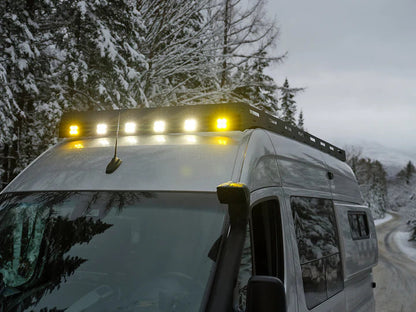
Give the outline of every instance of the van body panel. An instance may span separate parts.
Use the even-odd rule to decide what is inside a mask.
[[[364,206],[335,203],[335,207],[337,215],[341,240],[345,249],[344,256],[344,275],[346,282],[356,274],[363,271],[367,271],[377,264],[378,258],[378,254],[377,239],[374,225],[371,215],[371,213],[368,208]],[[365,212],[367,216],[369,228],[369,238],[363,239],[352,239],[351,228],[348,217],[348,213],[353,211]]]
[[[327,167],[327,171],[333,173],[333,178],[329,180],[330,184],[331,191],[333,195],[334,200],[337,200],[355,203],[359,204],[363,204],[363,201],[359,186],[352,170],[346,163],[340,161],[329,155],[322,153],[323,158]]]
[[[248,144],[250,140],[253,130],[249,129],[251,130],[248,130],[244,131],[244,134],[241,139],[239,144],[234,163],[231,180],[236,182],[241,180],[242,171],[248,147]]]
[[[346,295],[347,303],[347,312],[358,312],[375,311],[375,304],[372,286],[373,278],[371,270],[364,270],[350,279],[345,282]]]
[[[302,188],[317,191],[329,192],[329,182],[327,176],[327,171],[326,166],[322,158],[322,153],[315,149],[302,143],[296,142],[280,135],[273,133],[269,133],[277,154],[278,160],[278,164],[282,180],[282,185],[285,187]]]
[[[242,169],[242,172],[240,181],[248,186],[251,191],[258,189],[267,187],[280,186],[281,182],[280,176],[277,164],[277,158],[272,144],[271,143],[269,138],[263,130],[255,129],[252,133],[248,144]]]

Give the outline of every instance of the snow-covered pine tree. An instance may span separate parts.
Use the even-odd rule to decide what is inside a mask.
[[[415,168],[412,161],[409,161],[404,167],[404,168],[397,173],[395,177],[390,178],[388,182],[388,194],[389,204],[392,210],[401,211],[401,215],[409,217],[409,219],[407,223],[409,227],[410,231],[409,240],[416,241],[416,175]]]
[[[134,2],[127,0],[116,0],[96,2],[88,1],[51,0],[29,1],[22,0],[14,1],[7,0],[0,3],[0,9],[3,14],[0,25],[0,135],[2,150],[7,153],[8,160],[3,162],[3,181],[6,172],[11,177],[23,168],[52,142],[56,135],[56,125],[63,110],[72,109],[89,109],[131,107],[136,106],[137,102],[131,90],[140,90],[140,74],[147,65],[143,57],[138,50],[145,29]],[[17,159],[14,163],[9,160]]]
[[[416,172],[416,168],[415,167],[411,161],[409,161],[406,165],[397,175],[400,178],[405,180],[407,185],[408,184],[409,184],[412,177]]]
[[[250,76],[250,79],[245,79],[241,77],[236,77],[237,80],[250,82],[247,85],[238,87],[233,90],[233,94],[241,101],[247,102],[275,116],[278,116],[278,101],[276,92],[277,90],[277,86],[273,78],[264,73],[264,70],[270,65],[270,60],[268,59],[265,51],[263,51],[246,65],[237,71],[236,76],[242,76],[246,75]]]
[[[143,88],[143,103],[148,106],[162,106],[191,104],[198,103],[201,96],[211,89],[215,81],[215,69],[210,61],[216,53],[207,45],[212,35],[210,21],[207,20],[207,11],[210,6],[210,0],[187,1],[173,0],[140,0],[137,7],[143,15],[144,23],[147,27],[145,39],[140,48],[148,63],[148,67],[142,72],[141,81]]]
[[[249,6],[245,5],[239,0],[210,0],[214,5],[211,14],[213,23],[211,41],[211,47],[216,55],[215,61],[219,84],[217,91],[218,97],[220,101],[239,101],[247,99],[247,93],[254,93],[248,89],[257,87],[260,89],[268,90],[265,95],[268,99],[268,103],[264,104],[266,109],[274,112],[270,98],[272,85],[264,73],[260,68],[269,66],[271,62],[280,62],[284,59],[285,55],[272,56],[267,52],[276,42],[279,31],[274,21],[265,19],[264,4],[264,0],[251,1]],[[259,74],[265,75],[259,81]]]
[[[360,149],[353,147],[349,147],[346,149],[347,155],[347,162],[353,170],[356,176],[364,200],[372,212],[374,218],[380,218],[384,216],[385,212],[389,205],[388,203],[387,190],[387,174],[383,166],[379,161],[361,157],[361,153]]]
[[[301,110],[299,114],[297,125],[298,128],[302,130],[304,130],[304,123],[303,110]]]
[[[61,97],[65,109],[113,109],[131,107],[136,107],[142,93],[143,87],[140,80],[142,71],[148,67],[145,58],[139,51],[140,47],[144,41],[145,26],[134,1],[124,0],[91,1],[81,0],[52,0],[58,3],[56,13],[59,27],[56,32],[55,39],[61,52],[62,61],[59,65],[58,71],[61,79]]]
[[[385,211],[388,207],[387,190],[387,174],[383,166],[380,162],[376,160],[377,161],[372,161],[371,166],[371,186],[370,190],[373,206],[377,208],[376,216],[384,216]]]
[[[57,55],[52,38],[52,27],[47,27],[54,9],[53,4],[46,0],[34,1],[12,0],[0,1],[0,12],[4,12],[0,21],[0,140],[6,160],[2,162],[3,182],[6,183],[46,147],[55,134],[55,128],[49,124],[59,117],[60,111],[54,87],[58,83],[53,73],[52,64]]]
[[[289,123],[293,125],[296,125],[296,121],[295,117],[296,111],[297,110],[296,103],[294,99],[295,94],[298,90],[299,89],[294,89],[289,87],[288,79],[286,78],[282,87],[279,88],[281,93],[280,103],[281,107],[281,116],[280,116],[282,120]]]

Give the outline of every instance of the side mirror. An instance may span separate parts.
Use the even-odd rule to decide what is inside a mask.
[[[283,284],[281,280],[275,277],[267,276],[254,276],[248,281],[247,296],[247,312],[286,312],[286,306],[285,289]]]

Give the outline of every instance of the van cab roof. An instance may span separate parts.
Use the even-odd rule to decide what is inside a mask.
[[[19,175],[3,192],[10,192],[58,190],[100,190],[199,191],[215,192],[216,186],[227,181],[243,182],[252,190],[276,186],[315,191],[315,194],[332,193],[335,199],[348,202],[362,203],[360,192],[354,176],[347,164],[306,145],[262,129],[251,129],[243,132],[235,131],[216,133],[196,133],[192,135],[179,134],[131,136],[119,138],[117,155],[123,162],[113,174],[106,174],[105,169],[114,152],[115,138],[110,137],[102,138],[66,139],[40,156],[36,161]],[[333,174],[332,180],[328,176],[328,172]]]
[[[56,146],[48,150],[26,169],[3,192],[59,190],[106,190],[203,191],[214,192],[219,184],[229,181],[245,183],[251,191],[267,187],[284,187],[308,190],[316,194],[323,193],[332,194],[333,198],[347,202],[362,203],[360,191],[352,170],[341,160],[346,157],[344,151],[274,117],[247,105],[202,105],[192,107],[153,109],[101,112],[75,112],[64,116],[60,128],[60,137],[66,137]],[[191,116],[200,122],[198,132],[182,131],[178,122],[187,116]],[[134,120],[142,126],[139,134],[119,135],[121,123],[127,126],[128,120]],[[161,117],[166,118],[171,130],[164,133],[154,134],[150,123]],[[111,174],[106,174],[106,167],[112,158],[117,145],[117,158],[122,160],[121,166]],[[215,127],[213,120],[220,115],[220,131],[212,131]],[[193,119],[194,127],[197,121]]]

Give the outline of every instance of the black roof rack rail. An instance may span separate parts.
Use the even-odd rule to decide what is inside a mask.
[[[94,129],[94,125],[98,123],[104,122],[108,124],[108,135],[116,135],[117,123],[120,117],[120,124],[134,120],[138,122],[142,127],[138,132],[142,134],[146,134],[153,133],[150,123],[156,119],[165,118],[169,121],[169,133],[178,133],[183,132],[182,119],[189,115],[199,119],[199,131],[218,131],[213,125],[212,120],[221,116],[225,116],[230,119],[230,126],[227,130],[231,131],[236,130],[242,131],[252,128],[262,128],[276,133],[299,142],[306,144],[330,155],[342,161],[346,161],[345,151],[319,138],[257,108],[251,105],[244,103],[229,103],[225,104],[209,104],[147,108],[139,108],[108,111],[88,111],[82,112],[76,111],[65,113],[62,117],[59,132],[59,137],[68,137],[68,130],[71,124],[75,124],[79,125],[81,129],[78,137],[95,136]]]
[[[251,116],[251,128],[262,128],[276,133],[299,142],[306,144],[332,156],[342,161],[346,161],[346,155],[344,150],[307,132],[295,126],[276,117],[253,106],[246,104],[236,104],[243,110],[248,110],[248,112]],[[243,120],[242,124],[250,125],[250,122],[244,122]],[[243,112],[243,116],[247,116],[247,112]]]

